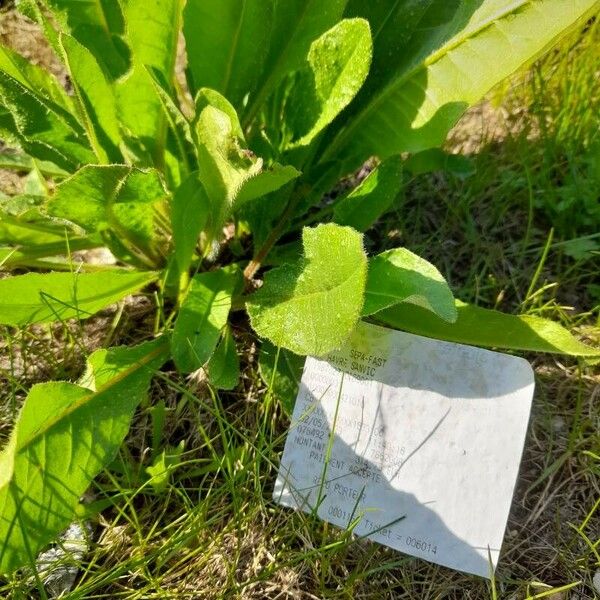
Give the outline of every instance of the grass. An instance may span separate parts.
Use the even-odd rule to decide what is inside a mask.
[[[529,354],[536,371],[537,388],[524,457],[499,567],[492,583],[414,559],[352,536],[313,517],[276,506],[270,497],[288,424],[280,401],[261,380],[257,366],[257,344],[244,321],[234,323],[235,336],[242,350],[243,380],[235,392],[216,395],[200,381],[184,380],[173,371],[162,372],[153,383],[149,401],[141,407],[117,461],[96,482],[87,499],[90,545],[69,600],[94,598],[121,599],[285,598],[507,599],[542,598],[588,600],[599,596],[591,582],[600,565],[600,376],[597,369],[564,359]],[[477,169],[472,177],[461,180],[441,172],[410,178],[394,210],[367,236],[370,249],[405,245],[438,265],[460,298],[508,311],[522,311],[558,319],[579,334],[599,343],[599,245],[598,182],[596,170],[600,99],[600,28],[593,24],[583,36],[573,37],[470,113],[454,131],[447,149],[467,152]],[[17,408],[32,383],[52,377],[75,379],[82,367],[82,354],[104,343],[109,331],[114,344],[140,340],[153,327],[153,304],[150,298],[133,302],[122,311],[109,311],[86,322],[16,332],[3,330],[0,345],[0,444],[6,439]],[[0,596],[12,600],[45,597],[45,592],[26,571],[0,582]],[[160,458],[162,450],[182,443],[185,450],[169,470],[165,488],[154,486],[146,469]]]

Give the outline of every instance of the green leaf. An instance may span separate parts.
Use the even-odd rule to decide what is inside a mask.
[[[92,53],[74,38],[68,35],[62,34],[59,38],[70,77],[75,90],[81,117],[95,152],[99,160],[104,163],[117,162],[122,159],[118,148],[120,141],[120,133],[117,119],[116,104],[113,88],[109,83]]]
[[[136,292],[158,278],[154,272],[130,272],[123,270],[107,270],[93,273],[32,273],[0,279],[0,324],[21,326],[72,318],[85,319],[102,309],[132,293]]]
[[[273,346],[270,342],[264,341],[261,346],[259,358],[259,368],[261,376],[265,384],[273,395],[280,401],[288,417],[292,415],[304,367],[305,357],[297,355],[287,350]]]
[[[34,564],[37,553],[57,536],[74,518],[79,499],[95,476],[113,459],[128,430],[134,410],[145,395],[150,379],[166,358],[166,345],[161,339],[132,348],[119,348],[97,351],[89,357],[87,381],[96,385],[90,388],[63,382],[44,383],[34,386],[26,399],[8,443],[0,454],[0,572],[7,573],[27,564]]]
[[[15,247],[8,247],[0,246],[0,267],[5,268],[11,268],[21,265],[28,266],[40,259],[50,257],[55,257],[61,255],[66,256],[71,252],[101,247],[101,241],[88,238],[69,238],[68,245],[66,238],[56,242],[41,243],[39,239],[36,239],[34,234],[34,239],[30,241],[30,245]],[[35,264],[36,268],[41,265]]]
[[[22,56],[5,46],[0,46],[0,69],[21,83],[33,92],[45,96],[47,99],[60,106],[67,111],[72,111],[73,108],[71,99],[54,76],[44,69],[31,63]]]
[[[9,75],[0,70],[0,102],[9,112],[12,118],[12,123],[8,122],[6,124],[12,134],[26,153],[36,158],[49,161],[67,170],[71,170],[79,164],[94,162],[94,155],[89,147],[85,132],[72,115],[46,98],[38,95]]]
[[[150,478],[149,482],[156,493],[162,493],[167,489],[173,472],[182,462],[181,457],[185,447],[185,441],[183,440],[176,446],[170,446],[163,450],[157,458],[153,461],[152,465],[145,469]]]
[[[372,53],[372,41],[368,22],[363,19],[348,19],[342,21],[323,34],[311,44],[307,59],[308,65],[297,75],[294,86],[287,100],[284,117],[293,132],[292,147],[308,145],[352,100],[366,79],[369,69]]]
[[[262,168],[262,161],[250,154],[244,153],[240,145],[240,139],[236,135],[240,125],[226,113],[213,106],[206,106],[199,114],[196,124],[197,148],[201,179],[213,206],[213,231],[218,231],[232,210],[236,196],[245,181],[258,174]]]
[[[132,69],[126,76],[117,82],[117,102],[119,118],[132,137],[137,138],[145,154],[144,159],[160,167],[162,165],[166,131],[164,124],[165,117],[159,96],[147,68],[156,69],[167,82],[173,82],[179,32],[181,24],[183,0],[122,0],[123,12],[126,25],[126,38],[132,52]]]
[[[248,298],[247,306],[252,325],[259,335],[268,339],[276,345],[286,348],[298,354],[321,356],[340,346],[350,334],[357,322],[362,308],[367,268],[367,261],[362,244],[362,236],[352,229],[332,224],[303,229],[304,257],[296,263],[277,268],[267,273],[263,286],[254,294]]]
[[[33,221],[29,222],[25,219],[14,218],[6,214],[0,215],[0,243],[24,247],[28,247],[49,244],[59,244],[61,249],[57,254],[64,254],[68,251],[67,238],[67,230],[63,227],[54,225],[50,226],[45,223]],[[16,206],[7,206],[3,201],[2,208],[16,208]],[[17,200],[23,197],[12,197],[11,201]],[[69,237],[69,243],[73,238]]]
[[[404,248],[397,248],[382,253],[370,259],[365,294],[365,300],[362,312],[363,316],[372,314],[399,303],[408,303],[419,306],[434,313],[445,321],[452,322],[456,321],[457,315],[452,292],[438,269],[427,261]]]
[[[179,371],[185,373],[190,373],[204,366],[213,353],[221,336],[222,331],[226,324],[231,306],[232,295],[240,276],[239,271],[228,269],[219,270],[201,273],[193,277],[175,323],[171,344],[171,350],[174,361]]]
[[[3,149],[0,153],[0,168],[5,169],[9,169],[19,171],[30,171],[37,168],[42,174],[51,177],[56,177],[60,178],[68,176],[68,172],[62,169],[53,163],[46,161],[38,161],[27,155],[12,149]]]
[[[243,141],[244,137],[243,130],[239,121],[238,114],[233,105],[221,94],[214,89],[206,88],[202,88],[198,90],[195,99],[195,110],[196,118],[194,123],[197,123],[199,117],[205,108],[209,107],[213,107],[226,114],[229,119],[231,128],[231,134],[233,137]]]
[[[559,324],[539,317],[526,315],[511,315],[471,305],[456,300],[457,316],[456,322],[451,324],[443,321],[423,308],[406,304],[400,304],[376,314],[374,318],[381,323],[399,329],[433,338],[479,346],[553,353],[587,357],[600,357],[600,350],[581,343]]]
[[[283,166],[276,163],[267,169],[263,169],[263,160],[255,156],[244,148],[244,140],[238,136],[241,130],[237,116],[231,114],[231,110],[225,112],[212,105],[207,105],[201,111],[196,123],[197,149],[200,168],[200,177],[212,204],[212,213],[211,224],[213,232],[217,232],[234,210],[244,203],[278,189],[301,174],[292,166]]]
[[[216,389],[230,390],[234,389],[239,381],[240,371],[239,359],[234,338],[229,327],[226,326],[220,341],[216,349],[206,365],[206,370],[210,382]]]
[[[96,59],[105,73],[114,81],[126,73],[130,65],[129,50],[124,40],[126,26],[120,2],[109,0],[44,0],[45,4],[50,8],[63,31],[70,34],[81,44],[87,47]]]
[[[514,2],[510,0],[470,0],[450,3],[445,1],[424,3],[422,7],[396,2],[377,13],[378,23],[370,22],[377,37],[383,31],[386,44],[375,39],[375,75],[364,85],[365,94],[357,100],[356,115],[346,121],[323,158],[346,157],[349,170],[373,154],[383,158],[405,151],[416,152],[440,145],[451,128],[465,109],[479,100],[496,84],[512,74],[518,68],[536,57],[594,9],[597,0],[540,0],[529,2]],[[418,25],[407,39],[398,32],[393,37],[391,25],[403,19],[409,21],[416,13]],[[352,16],[371,16],[374,12],[369,3],[353,2]],[[388,74],[381,74],[385,64]]]
[[[175,257],[177,262],[179,273],[187,272],[192,260],[199,236],[208,219],[210,207],[210,201],[199,178],[198,172],[192,174],[177,188],[172,199],[171,214]]]
[[[46,196],[33,193],[24,193],[13,196],[8,196],[5,198],[0,198],[0,231],[5,222],[6,216],[16,217],[26,223],[40,217],[40,213],[39,208],[46,202]],[[64,228],[56,228],[57,235],[64,231]]]
[[[271,41],[261,80],[256,91],[252,96],[244,115],[245,128],[255,117],[264,103],[287,73],[301,68],[309,49],[311,43],[341,19],[347,0],[290,0],[282,1],[278,0],[275,4]]]
[[[241,107],[242,101],[247,94],[253,91],[262,72],[269,45],[275,0],[188,0],[184,12],[184,31],[193,91],[203,87],[212,88],[227,97],[237,108]]]
[[[412,155],[405,161],[404,165],[405,169],[413,175],[418,175],[438,171],[446,172],[461,179],[467,178],[475,173],[475,167],[472,160],[466,156],[448,153],[439,148],[432,148]]]
[[[237,209],[247,202],[265,196],[270,193],[278,190],[294,179],[301,175],[300,171],[290,165],[282,165],[275,163],[269,167],[264,168],[257,174],[244,181],[236,196],[234,209]]]
[[[390,208],[403,187],[403,166],[401,157],[394,156],[385,160],[372,171],[359,186],[335,204],[333,220],[340,225],[350,226],[359,231],[366,231],[376,222],[378,218]]]
[[[176,144],[177,158],[178,167],[187,175],[196,167],[194,157],[194,151],[192,129],[190,123],[183,113],[174,92],[170,90],[170,85],[161,73],[156,69],[148,67],[147,71],[151,79],[161,104]]]
[[[88,165],[57,186],[55,193],[48,203],[48,213],[52,216],[68,220],[82,227],[88,232],[100,232],[105,238],[108,244],[117,254],[125,243],[129,249],[142,249],[147,255],[154,256],[153,241],[156,235],[155,213],[164,204],[167,194],[157,172],[153,170],[144,170],[124,165]]]

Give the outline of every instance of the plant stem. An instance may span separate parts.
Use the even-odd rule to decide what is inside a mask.
[[[248,282],[251,281],[272,248],[284,232],[287,223],[293,214],[299,202],[307,195],[310,190],[310,186],[305,183],[296,187],[278,221],[263,244],[256,253],[245,269],[244,272],[244,277]]]

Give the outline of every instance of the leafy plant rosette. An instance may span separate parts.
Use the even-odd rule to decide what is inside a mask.
[[[69,0],[20,0],[19,9],[39,23],[70,78],[67,92],[53,76],[8,48],[0,48],[0,137],[10,149],[0,153],[0,167],[28,172],[28,193],[0,199],[0,263],[5,271],[30,270],[0,279],[0,324],[17,327],[74,318],[82,320],[133,293],[152,288],[159,300],[160,336],[139,346],[102,349],[89,355],[87,371],[77,383],[51,382],[35,385],[28,394],[9,441],[0,454],[0,571],[6,573],[35,560],[36,553],[70,522],[89,483],[114,458],[153,374],[170,359],[183,374],[203,369],[214,389],[235,388],[240,364],[229,322],[232,311],[247,310],[252,328],[263,341],[261,367],[270,378],[279,377],[291,387],[302,355],[322,356],[343,344],[361,318],[432,337],[478,345],[598,357],[600,352],[576,340],[559,325],[537,317],[507,315],[459,302],[436,267],[402,247],[367,257],[362,236],[393,203],[401,188],[403,162],[441,145],[459,115],[498,82],[535,57],[594,11],[597,0],[510,0],[426,1],[298,0],[126,0],[92,3]],[[326,203],[321,200],[341,179],[374,156],[378,165],[357,188]],[[72,263],[72,252],[107,247],[118,260],[111,268]],[[180,31],[186,41],[186,84],[175,77]]]

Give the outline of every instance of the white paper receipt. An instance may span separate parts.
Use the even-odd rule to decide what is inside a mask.
[[[307,359],[275,487],[274,500],[284,505],[315,513],[324,520],[402,552],[462,571],[488,577],[498,560],[523,449],[534,386],[532,368],[524,359],[468,346],[440,341],[360,323],[344,349],[331,353],[325,360]]]

